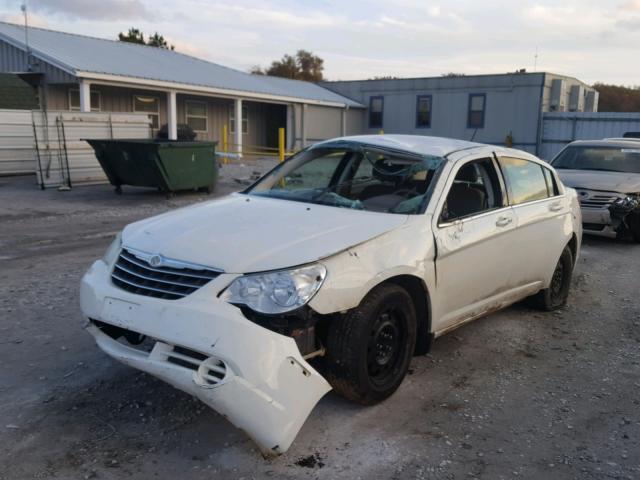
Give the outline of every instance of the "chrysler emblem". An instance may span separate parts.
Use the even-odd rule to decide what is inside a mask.
[[[160,255],[154,255],[149,258],[149,264],[153,267],[157,267],[161,266],[162,262],[162,259]]]

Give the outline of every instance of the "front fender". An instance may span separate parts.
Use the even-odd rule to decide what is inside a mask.
[[[402,275],[410,275],[422,279],[427,286],[435,284],[435,271],[434,267],[435,249],[430,226],[430,215],[421,215],[413,217],[403,226],[321,261],[327,267],[327,275],[323,286],[309,304],[312,309],[321,314],[328,314],[345,311],[357,307],[371,289],[390,278]]]

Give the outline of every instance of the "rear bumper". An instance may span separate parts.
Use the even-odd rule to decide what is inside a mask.
[[[164,300],[131,294],[112,285],[107,264],[97,260],[82,279],[80,296],[82,313],[87,317],[152,337],[155,342],[150,352],[131,347],[111,338],[93,324],[87,328],[103,351],[117,360],[158,377],[177,388],[198,398],[243,430],[254,440],[264,454],[280,454],[288,449],[308,415],[322,396],[330,390],[329,383],[302,358],[293,339],[270,331],[247,320],[238,308],[217,299],[217,292],[230,281],[228,276],[222,275],[196,292],[179,300]],[[183,354],[185,350],[196,352],[196,357]]]

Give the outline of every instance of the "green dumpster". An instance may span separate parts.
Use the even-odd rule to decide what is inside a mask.
[[[117,140],[95,139],[85,140],[92,146],[99,162],[111,184],[115,186],[116,193],[121,193],[123,185],[154,187],[168,194],[182,190],[204,189],[209,192],[213,190],[217,179],[218,169],[215,153],[216,142],[192,141],[172,141],[153,139],[121,139]]]

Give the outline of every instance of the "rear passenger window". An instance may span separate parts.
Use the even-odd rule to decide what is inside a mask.
[[[510,196],[511,204],[519,204],[532,201],[544,199],[550,196],[549,193],[547,180],[543,171],[545,168],[536,163],[521,159],[505,157],[502,157],[500,160]]]

